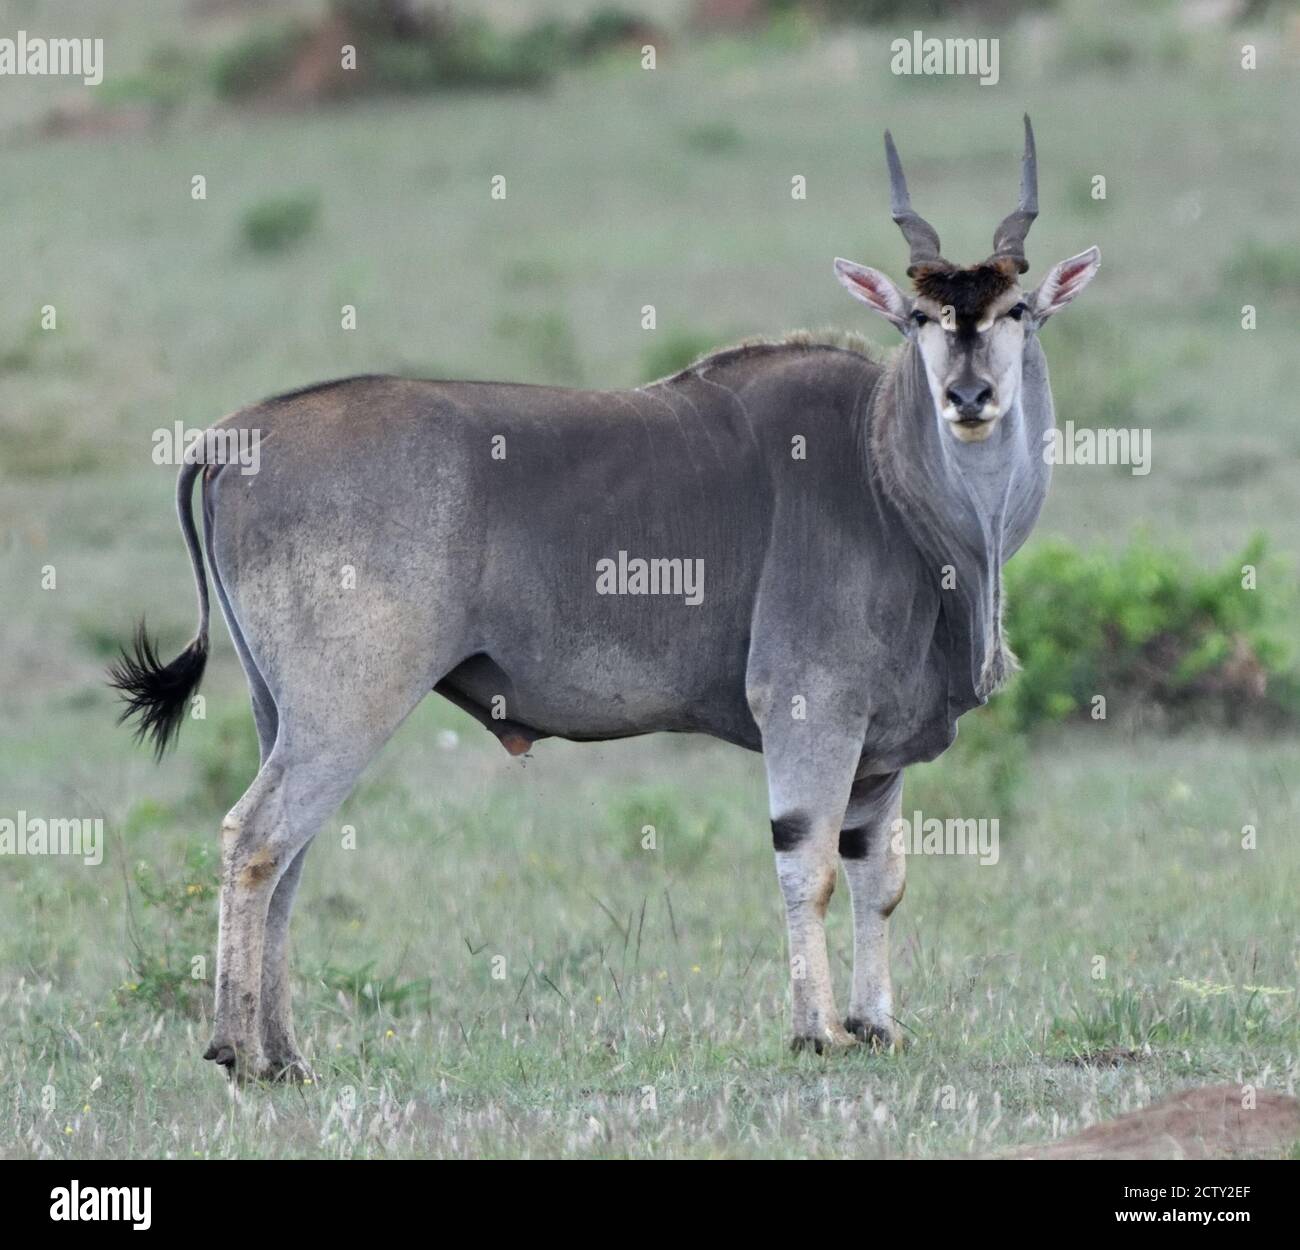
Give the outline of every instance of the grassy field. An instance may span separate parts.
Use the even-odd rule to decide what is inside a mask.
[[[672,348],[831,323],[886,338],[833,282],[829,261],[840,254],[903,276],[904,246],[888,215],[879,132],[894,128],[918,208],[938,224],[948,255],[978,259],[1015,194],[1019,112],[1029,109],[1039,138],[1042,215],[1030,238],[1031,276],[1096,242],[1104,268],[1084,298],[1043,332],[1061,420],[1153,428],[1153,470],[1059,469],[1040,531],[1086,544],[1123,542],[1137,526],[1216,565],[1262,528],[1278,558],[1270,575],[1294,581],[1300,553],[1294,355],[1300,264],[1294,233],[1300,80],[1281,29],[1179,31],[1169,16],[1108,22],[1108,45],[1077,3],[1063,17],[1003,31],[1001,84],[890,76],[887,31],[672,39],[653,73],[613,54],[536,94],[424,96],[288,115],[194,103],[147,133],[33,143],[23,126],[68,87],[27,81],[13,98],[0,199],[7,249],[0,327],[0,813],[104,817],[109,842],[103,864],[0,859],[0,1152],[7,1156],[929,1156],[988,1153],[1059,1134],[1189,1085],[1237,1080],[1294,1092],[1300,1065],[1296,899],[1300,891],[1300,740],[1188,725],[1172,736],[1141,735],[1122,718],[1033,738],[1015,798],[989,812],[970,759],[956,755],[919,771],[906,801],[1001,817],[999,863],[915,857],[893,932],[905,1051],[825,1059],[787,1054],[785,937],[758,758],[693,737],[582,747],[545,741],[522,763],[441,701],[420,707],[315,844],[295,917],[297,1032],[323,1080],[303,1089],[232,1091],[206,1062],[218,822],[255,772],[255,746],[239,669],[219,624],[205,720],[191,721],[162,769],[118,729],[102,668],[143,610],[171,653],[194,627],[190,575],[171,506],[175,470],[151,463],[151,432],[179,420],[196,427],[262,395],[322,378],[372,370],[619,387],[651,377]],[[318,197],[320,225],[294,248],[267,256],[248,249],[241,226],[251,207],[283,194]],[[107,54],[125,69],[189,26],[134,0],[113,6]],[[832,943],[842,1006],[848,989],[847,891],[832,904]],[[58,3],[26,7],[28,27],[97,32]],[[1239,70],[1240,43],[1259,42],[1260,69]],[[640,849],[645,823],[660,830],[659,850]],[[340,330],[341,305],[357,306],[357,329]],[[639,328],[645,303],[657,306],[658,331]],[[38,329],[45,304],[57,308],[58,331]],[[1241,329],[1241,305],[1258,306],[1258,328]],[[790,199],[792,175],[807,177],[808,199]]]

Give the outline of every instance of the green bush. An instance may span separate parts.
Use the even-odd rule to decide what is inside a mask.
[[[517,34],[502,34],[483,19],[464,20],[433,43],[437,84],[446,87],[518,88],[537,87],[549,81],[560,54],[563,36],[559,28],[548,23]]]
[[[967,22],[980,25],[1004,22],[1024,12],[1054,7],[1057,0],[814,0],[768,0],[767,10],[775,16],[806,12],[823,16],[832,21],[871,25],[914,23],[925,21]]]
[[[509,89],[538,87],[549,81],[555,65],[565,58],[564,33],[548,23],[517,34],[501,34],[486,22],[475,19],[413,37],[377,37],[367,44],[363,84],[371,91],[412,93],[455,88]]]
[[[646,21],[620,8],[611,6],[596,9],[584,20],[578,22],[571,33],[569,41],[575,55],[579,57],[591,57],[633,41],[639,42],[647,28]]]
[[[218,53],[213,62],[211,70],[214,88],[221,99],[242,100],[265,91],[282,79],[291,67],[307,36],[305,29],[297,22],[258,25],[242,39]]]
[[[904,20],[940,19],[953,16],[951,0],[824,0],[822,8],[831,20],[870,25],[898,22]],[[778,12],[796,7],[788,0],[772,5]]]
[[[320,196],[312,191],[260,201],[247,211],[242,222],[242,231],[245,242],[255,252],[270,253],[284,250],[301,240],[316,227],[320,214]]]
[[[646,23],[616,8],[600,9],[577,23],[546,18],[521,31],[505,31],[483,17],[426,14],[415,21],[396,20],[392,12],[374,8],[368,0],[333,0],[332,9],[357,37],[360,52],[356,75],[339,75],[330,93],[422,92],[462,88],[519,89],[544,87],[564,65],[589,58],[645,33]],[[226,100],[244,100],[279,89],[312,39],[312,28],[298,21],[256,25],[247,35],[215,56],[210,70],[217,95]],[[155,92],[164,88],[151,82],[134,89]]]
[[[1178,555],[1157,550],[1141,539],[1118,553],[1081,551],[1059,541],[1041,542],[1006,568],[1006,633],[1023,669],[1001,697],[1008,702],[1012,723],[1021,730],[1087,712],[1096,694],[1122,705],[1146,704],[1202,712],[1220,712],[1232,721],[1254,712],[1291,716],[1299,709],[1285,604],[1270,578],[1259,575],[1256,589],[1243,588],[1242,565],[1262,566],[1266,543],[1259,536],[1220,571],[1199,571]]]
[[[396,92],[418,92],[427,91],[437,86],[439,78],[438,59],[434,48],[427,43],[387,39],[378,41],[369,49],[368,79],[376,88]]]
[[[1102,73],[1119,74],[1141,68],[1176,69],[1185,65],[1193,54],[1192,42],[1178,20],[1177,6],[1167,0],[1149,0],[1146,6],[1135,6],[1124,23],[1115,23],[1111,7],[1102,0],[1067,0],[1059,8],[1056,43],[1056,62],[1065,72],[1087,74]]]
[[[686,132],[684,138],[686,145],[693,150],[710,155],[719,155],[735,151],[742,146],[742,134],[735,125],[726,121],[711,121],[696,126]]]
[[[143,69],[137,72],[108,78],[97,93],[99,105],[107,107],[145,105],[164,113],[173,110],[192,94],[201,80],[201,66],[189,52],[173,47],[159,47],[150,55]]]
[[[152,1014],[162,1011],[199,1019],[205,1010],[211,990],[212,949],[216,928],[216,903],[219,887],[217,852],[210,842],[195,842],[188,850],[182,875],[173,879],[162,878],[147,862],[136,864],[133,884],[142,904],[139,914],[133,911],[129,934],[132,949],[130,978],[118,989],[117,1000],[124,1009],[140,1004]],[[153,821],[160,813],[141,813],[146,820]],[[197,957],[205,962],[201,965],[193,962]]]

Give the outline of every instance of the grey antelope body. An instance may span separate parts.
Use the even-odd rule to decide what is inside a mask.
[[[788,915],[795,1042],[817,1046],[896,1040],[886,924],[904,889],[904,852],[888,834],[900,808],[902,768],[946,749],[961,713],[984,702],[1008,665],[1001,637],[1000,568],[1030,532],[1048,485],[1041,438],[1054,419],[1037,325],[1081,290],[1097,267],[1096,249],[1055,267],[1035,292],[1020,291],[1023,237],[1037,204],[1030,145],[1020,210],[1002,225],[991,261],[961,270],[938,257],[938,237],[912,210],[890,141],[895,216],[913,246],[914,298],[877,271],[837,260],[839,279],[906,336],[891,362],[802,340],[729,349],[641,390],[586,392],[517,385],[360,378],[295,392],[236,414],[221,424],[261,431],[261,470],[253,476],[192,463],[180,473],[179,510],[200,590],[200,635],[175,661],[161,665],[143,632],[113,676],[161,752],[178,726],[207,656],[208,589],[189,494],[201,472],[207,567],[251,688],[262,769],[222,825],[223,876],[212,1058],[243,1075],[304,1074],[289,1020],[288,920],[308,843],[399,723],[431,689],[471,712],[514,753],[547,736],[594,741],[659,731],[697,731],[764,753],[777,869]],[[854,908],[855,959],[847,1021],[834,1010],[823,922],[840,864]],[[704,573],[700,593],[600,593],[612,561],[681,561]]]

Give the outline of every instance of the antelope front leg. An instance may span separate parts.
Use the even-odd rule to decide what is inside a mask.
[[[765,730],[764,751],[768,775],[776,869],[785,904],[788,927],[795,1049],[850,1046],[854,1040],[842,1025],[834,1004],[824,922],[836,879],[838,838],[862,739],[857,735],[828,740],[803,725],[779,734]]]
[[[902,772],[887,775],[860,777],[854,784],[839,841],[840,857],[849,886],[853,909],[854,953],[851,1005],[845,1028],[860,1041],[891,1049],[898,1041],[889,964],[888,920],[905,891],[905,848],[892,837],[893,825],[901,812]]]
[[[826,818],[807,818],[794,814],[772,820],[777,873],[786,907],[792,992],[794,1050],[812,1047],[820,1054],[827,1047],[850,1046],[854,1039],[840,1023],[834,1002],[825,933],[825,916],[835,883],[834,826],[839,822]]]

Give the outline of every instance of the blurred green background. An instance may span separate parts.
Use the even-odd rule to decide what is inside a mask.
[[[103,815],[110,838],[104,867],[11,859],[0,862],[0,1078],[6,1086],[5,1153],[908,1154],[978,1153],[1034,1140],[1197,1080],[1295,1084],[1297,1045],[1295,610],[1300,442],[1294,375],[1300,251],[1296,237],[1300,24],[1291,6],[1264,4],[757,2],[390,4],[9,0],[1,33],[104,38],[105,82],[0,78],[4,280],[0,311],[0,814]],[[838,325],[892,346],[894,332],[846,298],[830,272],[837,254],[904,276],[905,246],[890,217],[880,132],[893,128],[918,206],[957,260],[980,260],[1016,194],[1021,112],[1038,133],[1041,215],[1029,238],[1030,280],[1094,242],[1104,258],[1097,282],[1043,331],[1060,422],[1152,429],[1154,468],[1060,467],[1035,540],[1008,569],[1010,639],[1026,664],[1018,685],[964,725],[951,755],[910,775],[906,810],[1001,817],[1004,853],[997,868],[917,860],[894,929],[906,1053],[828,1061],[784,1056],[784,939],[758,759],[700,739],[656,739],[586,748],[546,742],[522,765],[447,705],[429,700],[402,730],[313,850],[296,919],[299,1035],[326,1080],[304,1100],[268,1093],[231,1105],[201,1052],[210,987],[189,962],[214,950],[216,827],[257,764],[241,674],[219,625],[205,720],[191,722],[162,770],[119,729],[102,669],[143,611],[171,654],[193,630],[192,582],[171,505],[175,471],[151,462],[153,430],[199,425],[265,395],[332,376],[378,371],[603,387],[636,386],[738,337]],[[924,34],[998,37],[1000,82],[890,73],[890,41]],[[832,907],[837,978],[847,993],[847,897]],[[935,1110],[941,1085],[961,1090],[961,1114]],[[646,822],[662,830],[661,853],[639,849]],[[357,73],[337,70],[344,43],[358,46]],[[1242,592],[1241,563],[1259,564],[1258,590]],[[1092,693],[1107,695],[1107,721],[1086,716]],[[356,1090],[361,1112],[339,1111],[340,1086]]]

